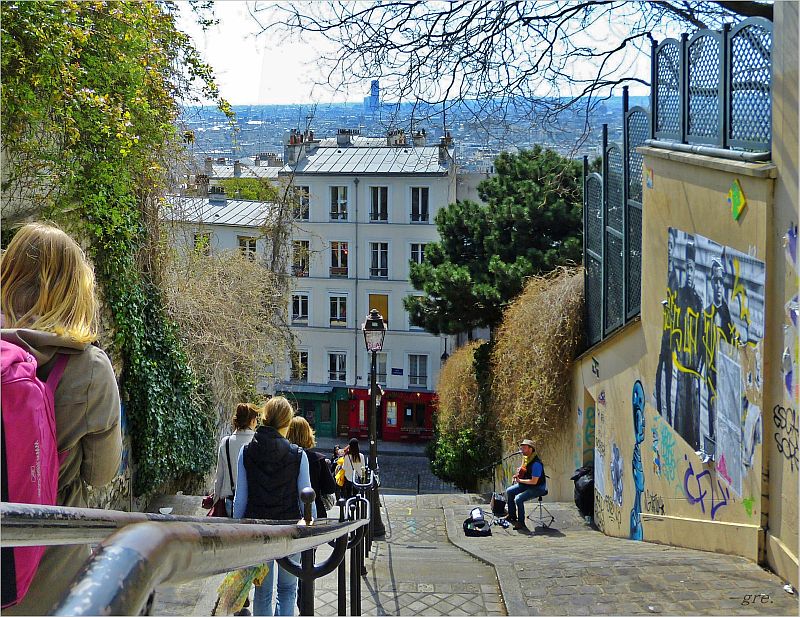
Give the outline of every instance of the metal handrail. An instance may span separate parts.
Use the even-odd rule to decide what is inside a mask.
[[[350,516],[350,520],[319,519],[310,524],[305,522],[177,516],[4,503],[0,507],[0,521],[3,531],[0,547],[93,543],[103,540],[87,562],[66,596],[53,611],[55,615],[138,614],[145,604],[152,590],[162,583],[176,584],[259,564],[311,549],[330,542],[346,543],[349,533],[360,539],[369,519]],[[345,552],[338,550],[337,559],[342,559]]]

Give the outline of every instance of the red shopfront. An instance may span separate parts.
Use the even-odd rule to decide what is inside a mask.
[[[435,393],[429,392],[398,391],[386,389],[377,408],[377,437],[385,441],[427,441],[433,437],[433,415],[435,403]],[[369,394],[366,388],[350,388],[349,437],[368,438],[369,428]]]

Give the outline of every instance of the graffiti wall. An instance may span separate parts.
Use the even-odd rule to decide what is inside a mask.
[[[765,263],[730,247],[723,246],[703,236],[669,228],[667,242],[668,254],[666,298],[663,302],[661,345],[655,379],[653,398],[657,411],[684,441],[706,461],[714,460],[720,474],[738,496],[742,491],[742,475],[752,462],[752,450],[762,437],[761,412],[762,364],[760,343],[764,335],[765,287]]]

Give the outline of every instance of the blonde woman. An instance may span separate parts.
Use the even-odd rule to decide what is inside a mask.
[[[316,494],[315,504],[318,516],[322,518],[327,517],[327,511],[323,497],[325,495],[335,494],[337,487],[331,471],[329,462],[322,453],[312,450],[316,444],[314,432],[306,419],[300,416],[295,416],[291,422],[287,437],[289,441],[304,449],[309,460],[310,479],[311,485]]]
[[[119,393],[112,365],[104,352],[92,344],[97,338],[97,307],[94,272],[78,244],[58,227],[42,223],[30,223],[19,229],[0,260],[0,304],[3,322],[2,339],[17,344],[36,358],[39,379],[47,378],[58,357],[66,356],[67,362],[54,397],[57,446],[60,454],[57,506],[87,507],[87,485],[100,488],[115,478],[120,466],[122,452]],[[90,553],[89,545],[54,546],[46,550],[27,594],[18,605],[3,610],[3,614],[46,615],[61,597]]]
[[[301,490],[311,487],[308,458],[298,446],[290,443],[286,438],[294,413],[290,403],[281,395],[270,399],[263,408],[261,424],[257,428],[251,442],[243,448],[238,459],[238,473],[236,491],[234,499],[234,518],[254,518],[280,520],[300,520],[302,513]],[[267,562],[269,572],[262,585],[255,588],[253,604],[253,615],[293,615],[297,592],[297,579],[273,562]],[[277,600],[274,614],[272,603],[274,585],[277,577]],[[316,508],[312,503],[312,513],[316,518]],[[297,553],[295,560],[300,561]]]
[[[251,403],[239,403],[233,415],[231,422],[234,433],[223,438],[219,446],[214,489],[214,500],[221,498],[225,500],[225,506],[228,516],[232,516],[233,510],[233,498],[238,473],[237,462],[240,450],[252,440],[259,416],[259,408]]]

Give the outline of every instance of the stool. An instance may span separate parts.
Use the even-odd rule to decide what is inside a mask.
[[[554,521],[554,517],[542,502],[542,496],[539,496],[537,502],[526,517],[529,520],[536,526],[540,526],[548,529]]]

